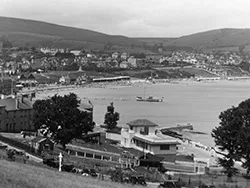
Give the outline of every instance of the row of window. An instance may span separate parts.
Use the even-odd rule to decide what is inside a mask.
[[[73,150],[66,150],[68,151],[70,155],[78,156],[95,159],[110,161],[110,156],[102,156],[97,154],[81,152],[77,152]],[[112,161],[114,161],[119,162],[119,157],[112,156]]]
[[[135,145],[139,147],[147,150],[151,150],[151,145],[149,145],[149,144],[136,139],[133,139]],[[166,144],[162,145],[160,145],[160,150],[170,150],[170,145]]]
[[[16,123],[6,123],[6,131],[10,131],[11,130],[15,131],[16,127]],[[23,128],[22,124],[23,125],[27,128],[28,125],[29,129],[31,125],[27,122],[20,122],[21,126],[21,128]],[[0,124],[1,126],[1,122],[0,120]]]

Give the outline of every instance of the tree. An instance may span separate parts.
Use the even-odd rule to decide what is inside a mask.
[[[250,99],[247,99],[239,104],[237,107],[232,107],[223,112],[219,116],[220,121],[220,125],[212,130],[212,136],[215,140],[215,144],[219,147],[219,149],[225,153],[223,159],[219,159],[219,163],[224,167],[225,171],[229,178],[233,176],[237,172],[234,166],[235,161],[239,161],[242,162],[242,168],[246,168],[248,172],[250,169],[250,144],[249,146],[250,138]]]
[[[114,112],[114,107],[112,102],[110,105],[110,106],[107,107],[107,113],[105,114],[105,118],[104,123],[107,127],[108,130],[112,130],[113,129],[117,126],[117,122],[119,119],[119,114],[118,112]]]
[[[50,98],[35,101],[34,106],[33,105],[34,111],[34,123],[37,129],[44,129],[43,134],[46,136],[50,136],[57,143],[61,144],[65,148],[66,144],[68,144],[72,139],[77,138],[81,138],[82,134],[86,134],[92,131],[95,123],[92,121],[92,117],[88,112],[82,111],[78,109],[80,102],[75,93],[71,93],[63,96],[55,95]]]

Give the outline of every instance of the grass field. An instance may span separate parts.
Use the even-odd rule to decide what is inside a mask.
[[[0,187],[3,188],[86,188],[124,188],[129,186],[117,183],[106,181],[101,181],[101,180],[88,177],[82,177],[82,176],[69,173],[62,172],[60,173],[56,171],[51,169],[47,169],[35,166],[13,162],[9,162],[1,159],[0,164]],[[137,186],[132,186],[135,187]]]

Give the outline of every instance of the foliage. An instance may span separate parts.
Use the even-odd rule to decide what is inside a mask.
[[[234,162],[233,159],[230,158],[230,157],[226,157],[224,158],[220,158],[219,157],[218,162],[222,167],[223,165],[224,170],[223,172],[227,175],[229,183],[230,182],[232,181],[232,177],[238,173],[238,168],[237,170],[234,166]]]
[[[14,150],[9,149],[5,152],[7,153],[7,158],[12,161],[16,160],[15,159],[15,154]]]
[[[104,124],[108,125],[107,126],[107,129],[110,130],[114,129],[117,125],[117,121],[119,120],[119,114],[118,112],[114,112],[114,107],[112,102],[110,105],[110,106],[107,107],[107,114],[106,112],[105,117]]]
[[[78,109],[80,102],[75,93],[71,93],[63,96],[55,95],[50,98],[41,100],[37,100],[34,104],[34,122],[37,129],[43,128],[45,131],[43,132],[45,136],[49,135],[53,138],[56,143],[60,143],[63,147],[67,144],[74,138],[80,138],[82,135],[92,131],[95,123],[92,120],[92,116],[86,112]]]
[[[234,161],[240,161],[244,164],[242,166],[249,171],[250,169],[250,148],[249,144],[250,140],[250,99],[247,99],[239,104],[237,107],[232,107],[221,113],[219,117],[220,119],[220,125],[212,130],[212,137],[214,137],[215,142],[221,151],[225,152],[224,159],[219,160],[220,164],[224,167],[228,176],[235,174],[235,169],[233,169]]]

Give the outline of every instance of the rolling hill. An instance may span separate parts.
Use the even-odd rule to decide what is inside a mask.
[[[137,38],[137,40],[139,40],[147,44],[148,45],[160,44],[161,43],[166,47],[190,47],[194,49],[200,50],[201,49],[206,51],[207,50],[238,50],[239,46],[246,46],[245,50],[250,51],[250,29],[240,29],[226,28],[224,29],[220,29],[212,30],[204,32],[197,33],[190,35],[184,36],[177,38]]]
[[[4,35],[16,46],[22,45],[35,46],[45,46],[67,48],[104,49],[105,44],[110,43],[112,44],[113,50],[121,50],[130,51],[149,52],[151,46],[162,44],[167,50],[185,49],[186,48],[206,51],[213,50],[217,51],[222,50],[237,51],[240,46],[245,46],[244,51],[250,51],[250,29],[237,29],[229,28],[212,30],[175,38],[171,38],[165,37],[161,38],[157,37],[132,38],[118,35],[110,35],[85,29],[63,26],[45,22],[14,18],[0,17],[0,36]]]
[[[109,35],[102,33],[94,31],[83,29],[58,25],[39,21],[30,20],[4,17],[0,17],[0,35],[4,35],[15,45],[27,44],[28,45],[43,46],[68,47],[80,47],[78,46],[93,48],[103,48],[105,43],[110,43],[114,45],[121,46],[139,46],[141,45],[140,41],[127,37],[123,36]]]

